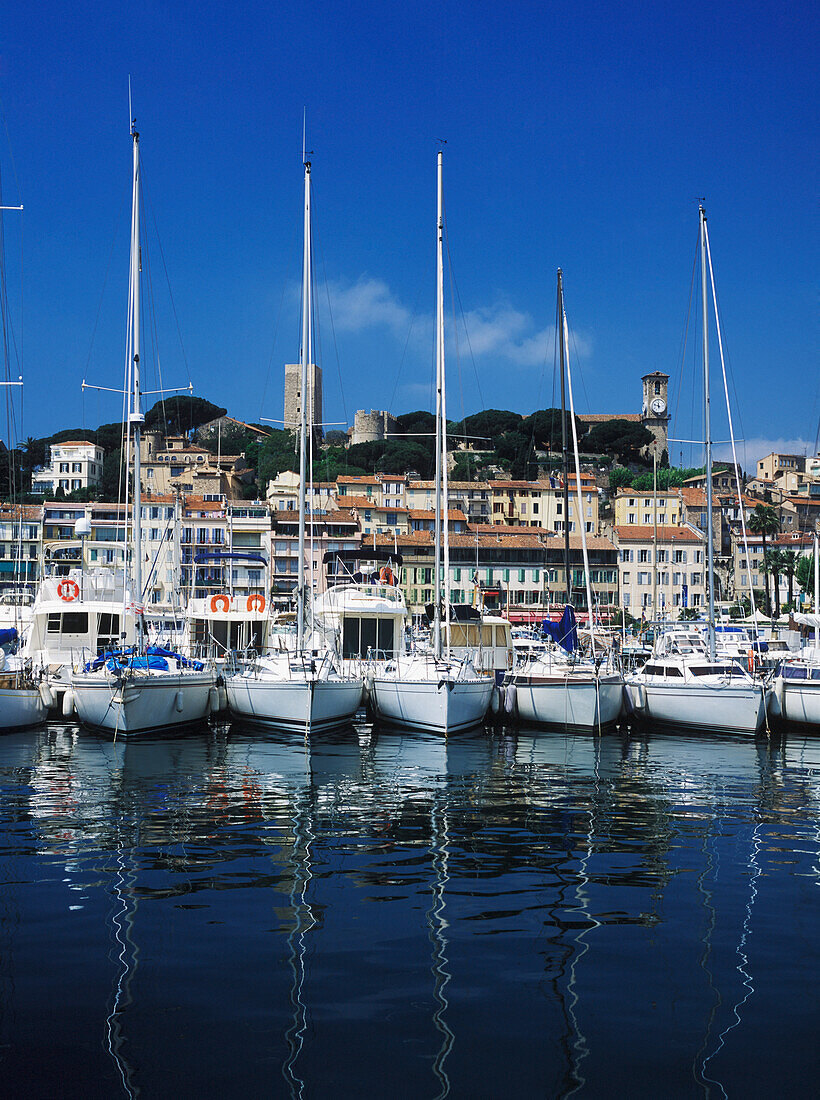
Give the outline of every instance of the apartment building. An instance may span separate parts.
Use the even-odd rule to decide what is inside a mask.
[[[683,608],[702,608],[706,601],[706,557],[705,534],[689,525],[659,526],[657,532],[657,554],[654,547],[653,526],[627,525],[615,527],[618,550],[619,585],[621,607],[636,617],[642,614],[677,618]],[[657,604],[653,607],[653,587],[657,594]]]
[[[563,532],[565,522],[569,523],[569,533],[580,533],[582,521],[586,534],[599,533],[599,503],[597,486],[594,475],[581,472],[581,492],[583,515],[578,517],[578,499],[575,474],[570,475],[569,486],[568,517],[563,516],[564,494],[561,479],[556,477],[534,481],[490,480],[492,524],[544,527],[554,532]]]
[[[75,440],[50,445],[50,465],[35,472],[32,477],[31,493],[52,494],[59,489],[68,494],[98,484],[102,475],[104,455],[104,449],[86,440]]]
[[[39,566],[44,510],[41,506],[0,505],[0,589],[11,590],[32,584],[39,579]]]
[[[453,481],[448,479],[448,505],[450,509],[459,510],[465,515],[470,524],[491,522],[491,491],[488,482]],[[427,480],[414,480],[407,483],[406,498],[408,508],[419,511],[432,511],[435,506],[435,482]]]
[[[305,575],[312,579],[312,587],[317,593],[324,591],[335,567],[335,563],[323,563],[327,552],[359,549],[362,542],[357,518],[349,509],[339,509],[309,516],[305,542]],[[292,600],[296,590],[298,578],[298,513],[294,511],[277,511],[272,513],[271,553],[272,571],[272,601],[285,604]]]

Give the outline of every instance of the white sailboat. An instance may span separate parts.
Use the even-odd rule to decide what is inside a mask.
[[[606,658],[596,658],[593,619],[593,606],[585,528],[577,431],[568,351],[567,322],[563,296],[563,277],[560,268],[557,274],[557,325],[559,332],[562,410],[562,429],[564,468],[564,517],[565,565],[568,602],[571,594],[571,577],[569,557],[569,467],[566,440],[565,377],[567,384],[572,428],[577,498],[576,509],[579,518],[587,600],[591,655],[582,659],[555,644],[534,655],[510,673],[505,682],[511,708],[516,710],[520,721],[564,726],[583,732],[592,732],[615,723],[621,714],[623,699],[623,675]]]
[[[494,676],[477,672],[470,660],[455,658],[450,651],[449,547],[446,518],[447,481],[446,426],[446,397],[444,351],[443,249],[443,198],[442,155],[439,151],[437,166],[437,320],[436,387],[435,572],[435,604],[432,654],[398,655],[395,660],[377,669],[369,680],[374,714],[380,721],[403,727],[446,734],[475,726],[483,721],[489,708],[494,686]],[[444,625],[442,621],[441,571],[444,575]],[[442,644],[443,636],[447,643],[445,652]]]
[[[309,610],[305,577],[305,542],[306,516],[308,368],[312,362],[313,330],[311,207],[310,199],[311,163],[305,158],[303,296],[301,356],[301,387],[299,523],[296,650],[288,648],[249,661],[226,676],[228,706],[233,717],[277,729],[305,734],[343,727],[350,722],[361,704],[363,685],[361,675],[346,675],[340,670],[338,656],[315,631],[307,638],[306,619]]]
[[[212,709],[218,709],[218,695],[212,670],[169,650],[146,646],[142,600],[140,448],[141,426],[144,420],[141,408],[140,365],[140,218],[139,135],[132,123],[133,164],[129,304],[129,361],[127,366],[128,420],[129,435],[133,443],[133,497],[132,550],[133,592],[131,602],[136,613],[136,642],[134,646],[102,653],[72,670],[69,689],[63,701],[63,713],[67,716],[75,709],[80,721],[90,728],[118,736],[179,727],[204,720]]]
[[[714,597],[714,554],[712,512],[712,460],[708,324],[707,270],[708,240],[705,211],[701,204],[699,211],[702,288],[702,324],[706,463],[708,615],[706,641],[696,631],[676,629],[661,635],[655,644],[652,656],[642,668],[626,678],[627,707],[634,716],[670,725],[724,732],[756,733],[763,725],[766,715],[766,691],[763,683],[753,678],[739,662],[721,658],[717,655]]]
[[[820,729],[820,609],[820,557],[817,534],[814,540],[814,609],[812,614],[794,612],[794,619],[799,625],[813,628],[813,645],[805,646],[798,657],[780,662],[776,669],[770,701],[770,711],[773,717],[800,724],[806,724]]]
[[[22,606],[12,593],[13,598],[3,619],[0,643],[0,675],[0,733],[16,729],[31,727],[41,723],[45,720],[50,693],[33,673],[31,662],[5,650],[18,647],[22,627]],[[4,377],[0,384],[5,390],[8,407],[8,423],[13,424],[11,401],[12,387],[21,385],[23,381],[10,378],[9,347],[10,343],[8,329],[10,322],[6,296],[5,257],[3,249],[4,238],[0,233],[0,268],[2,272],[0,291],[0,324],[2,331],[4,354]],[[15,517],[20,533],[23,525],[23,507],[13,503],[9,513],[13,538]],[[7,209],[22,210],[22,207],[7,207],[0,205],[0,218]],[[9,455],[14,444],[11,437],[8,441]],[[15,486],[12,476],[12,492]]]

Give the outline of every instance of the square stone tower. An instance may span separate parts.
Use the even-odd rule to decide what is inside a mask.
[[[285,364],[284,414],[284,428],[298,433],[300,425],[302,406],[301,381],[301,364]],[[308,387],[307,400],[308,424],[313,424],[315,436],[321,437],[323,433],[321,426],[323,418],[322,389],[322,371],[316,364],[307,366],[307,377]]]
[[[641,423],[652,432],[658,446],[658,457],[668,448],[668,427],[670,416],[668,409],[668,387],[669,375],[656,371],[642,377],[643,391],[643,401],[641,415]]]

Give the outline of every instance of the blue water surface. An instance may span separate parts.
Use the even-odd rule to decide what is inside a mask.
[[[382,732],[364,725],[305,742],[228,726],[178,738],[110,744],[65,725],[0,738],[0,1078],[3,1094],[32,1097],[211,1096],[565,1097],[810,1096],[817,1091],[818,887],[820,883],[820,741],[793,733],[777,739],[619,732],[593,737],[550,731],[478,731],[449,738]]]

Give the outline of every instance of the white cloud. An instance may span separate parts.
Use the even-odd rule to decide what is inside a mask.
[[[471,349],[476,358],[492,356],[526,367],[539,366],[551,360],[555,332],[552,326],[539,329],[531,315],[504,301],[493,305],[477,307],[467,312],[458,322],[458,337],[463,350]],[[430,341],[432,336],[432,317],[417,316],[394,295],[385,281],[363,275],[354,283],[334,282],[329,287],[336,330],[353,333],[376,328],[386,328],[402,341],[412,333],[414,343]],[[591,340],[586,334],[574,332],[570,352],[584,358],[590,354]],[[453,341],[452,322],[448,316],[446,323],[449,339]]]
[[[386,327],[399,336],[406,335],[412,320],[411,312],[394,296],[385,282],[377,278],[362,277],[352,285],[334,281],[328,285],[336,329],[340,331],[357,332],[371,328]]]
[[[798,455],[814,455],[814,442],[799,438],[788,439],[759,437],[736,443],[739,464],[749,474],[755,474],[757,461],[773,452]],[[731,460],[732,456],[731,444],[720,444],[713,448],[714,457],[721,460]]]

